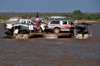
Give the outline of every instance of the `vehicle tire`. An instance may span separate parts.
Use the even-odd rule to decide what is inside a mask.
[[[84,30],[81,28],[77,28],[77,32],[80,33]]]
[[[55,33],[59,33],[60,31],[60,29],[59,28],[55,28],[53,32]]]

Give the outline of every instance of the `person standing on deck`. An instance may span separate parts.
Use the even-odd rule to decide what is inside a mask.
[[[37,30],[39,31],[40,30],[40,26],[41,24],[40,20],[38,20],[37,25]]]
[[[39,18],[39,13],[37,12],[36,18]]]
[[[34,30],[33,30],[35,34],[36,30],[36,25],[37,25],[35,21],[34,20],[33,27]]]
[[[45,21],[46,20],[42,19],[42,23],[45,23]]]
[[[30,15],[30,19],[34,19],[31,17]]]

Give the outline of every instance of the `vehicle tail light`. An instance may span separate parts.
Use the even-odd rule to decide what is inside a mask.
[[[77,25],[74,26],[77,27]]]

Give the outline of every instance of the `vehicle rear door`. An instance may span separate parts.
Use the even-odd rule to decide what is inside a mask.
[[[68,31],[67,24],[69,22],[65,21],[61,21],[61,31]]]
[[[72,21],[68,21],[68,28],[72,28],[76,26]]]
[[[75,26],[73,22],[72,21],[68,21],[68,26],[67,27],[69,31],[73,31],[73,29]]]

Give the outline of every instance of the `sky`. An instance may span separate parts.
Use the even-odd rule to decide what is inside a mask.
[[[43,13],[47,12],[52,13],[52,12],[65,13],[69,13],[70,12],[71,13],[75,10],[80,10],[85,13],[95,13],[100,12],[100,0],[0,0],[0,12],[45,12]]]

